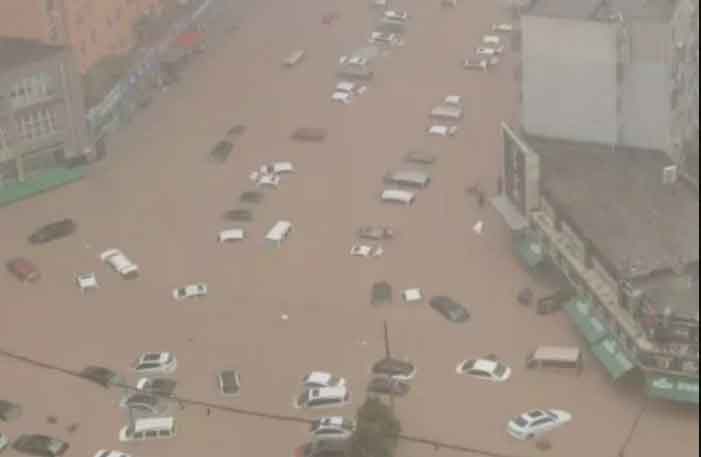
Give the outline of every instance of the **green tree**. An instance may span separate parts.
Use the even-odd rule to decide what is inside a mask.
[[[399,434],[401,430],[400,422],[389,407],[377,399],[369,399],[359,408],[357,420],[357,429],[353,437],[351,457],[394,457],[397,446]]]

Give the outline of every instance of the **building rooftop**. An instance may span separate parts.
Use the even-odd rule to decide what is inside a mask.
[[[64,47],[47,45],[38,41],[19,38],[0,37],[0,69],[7,69],[31,63],[54,55],[63,51]]]
[[[666,22],[670,21],[677,7],[679,0],[532,0],[531,5],[525,14],[558,18],[605,21],[618,17],[619,13],[626,19],[633,19],[641,21]]]
[[[673,184],[663,184],[663,168],[671,164],[663,152],[608,147],[596,145],[539,139],[530,137],[528,141],[533,150],[541,156],[541,180],[543,189],[558,207],[566,213],[580,232],[592,241],[622,278],[635,279],[657,272],[690,265],[699,262],[699,194],[681,179]]]

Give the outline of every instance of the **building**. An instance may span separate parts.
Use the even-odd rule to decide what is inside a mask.
[[[38,40],[47,44],[70,46],[75,52],[81,73],[85,73],[96,63],[106,56],[129,53],[137,41],[137,25],[144,16],[161,10],[161,0],[2,0],[0,4],[0,30],[3,36],[17,37]]]
[[[612,151],[608,146],[534,137],[504,126],[504,193],[493,201],[514,231],[514,250],[530,268],[553,267],[577,290],[577,298],[565,306],[566,310],[596,356],[616,380],[637,367],[646,377],[650,395],[698,405],[699,335],[699,195],[693,187],[671,174],[671,160],[661,151],[630,149]]]
[[[531,0],[521,11],[521,29],[516,41],[523,61],[516,74],[521,80],[521,117],[523,129],[530,135],[608,145],[665,151],[674,162],[684,167],[698,137],[698,0]],[[551,100],[558,100],[557,108],[552,106]]]
[[[39,171],[60,168],[80,161],[88,144],[84,103],[80,79],[72,53],[64,47],[48,45],[36,41],[14,38],[0,38],[0,189],[13,182],[29,180]]]
[[[643,373],[649,396],[699,405],[699,204],[698,181],[685,179],[694,143],[698,158],[698,0],[530,0],[521,6],[520,25],[513,41],[521,61],[516,73],[520,82],[521,124],[518,129],[503,124],[504,161],[503,192],[492,201],[514,232],[514,252],[530,269],[553,268],[577,291],[576,298],[565,305],[565,310],[595,356],[616,380],[633,371]]]

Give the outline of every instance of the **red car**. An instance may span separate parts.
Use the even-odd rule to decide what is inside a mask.
[[[24,258],[15,258],[8,261],[6,264],[8,271],[23,282],[37,282],[40,278],[40,273],[36,266],[30,261]]]

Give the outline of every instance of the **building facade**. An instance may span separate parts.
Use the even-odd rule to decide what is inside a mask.
[[[14,38],[0,38],[0,121],[0,173],[3,185],[13,181],[22,181],[36,171],[58,167],[75,162],[82,157],[88,144],[84,103],[79,74],[72,53],[64,47],[52,46],[30,40]]]
[[[672,163],[662,151],[628,150],[612,155],[610,149],[599,145],[532,137],[503,125],[505,193],[494,201],[514,231],[515,251],[531,268],[555,268],[577,292],[577,298],[564,307],[597,358],[616,380],[637,368],[644,374],[650,396],[698,405],[699,345],[699,247],[698,230],[699,206],[698,193],[684,181],[664,180],[664,170]]]
[[[48,44],[68,46],[74,50],[81,73],[87,72],[92,66],[103,58],[110,55],[128,53],[136,43],[136,25],[148,13],[161,11],[162,0],[4,0],[0,4],[0,33],[4,36],[17,37],[38,40]]]
[[[530,134],[551,138],[567,138],[578,141],[626,147],[663,150],[677,163],[683,166],[690,142],[698,132],[698,89],[698,32],[698,4],[698,0],[653,1],[637,0],[605,0],[598,2],[583,2],[579,0],[532,0],[522,10],[520,31],[515,40],[522,59],[516,75],[521,81],[521,116],[523,129]],[[554,99],[559,101],[556,108],[549,102]]]

